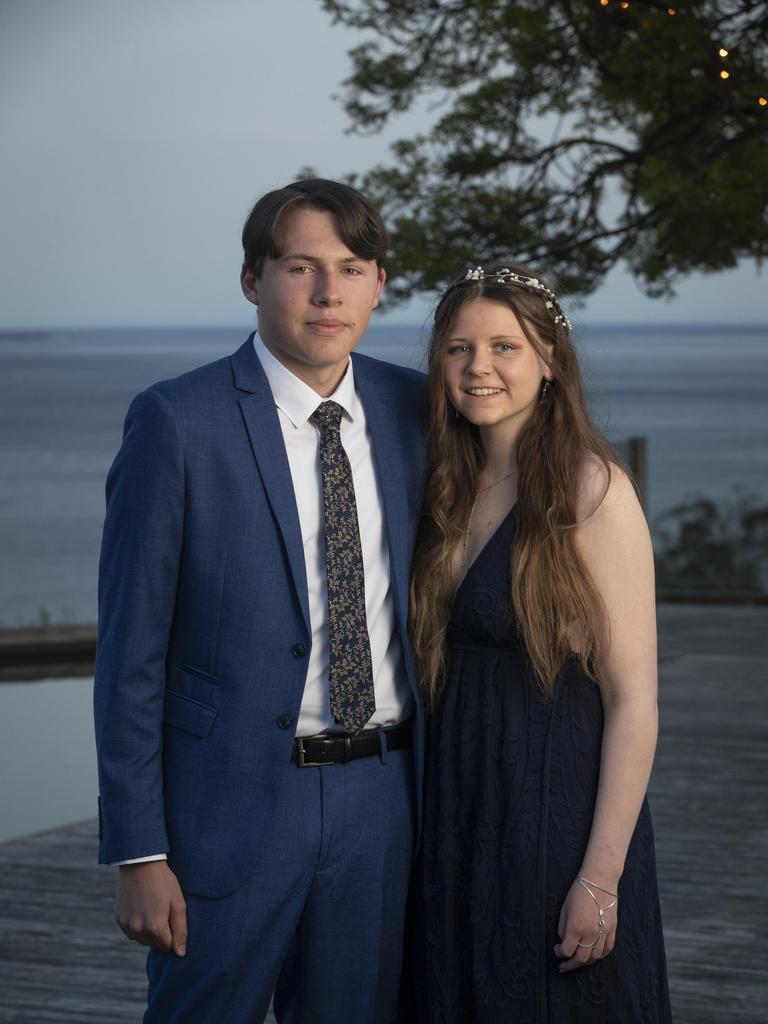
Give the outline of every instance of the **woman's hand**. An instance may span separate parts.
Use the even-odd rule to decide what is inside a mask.
[[[595,945],[590,945],[598,935],[600,928],[600,916],[598,906],[588,892],[578,880],[574,880],[561,910],[557,931],[562,941],[554,947],[555,955],[564,959],[559,968],[560,973],[569,972],[601,959],[610,953],[614,947],[616,934],[618,905],[604,911],[605,928]],[[603,909],[613,901],[611,897],[595,889],[595,893]]]

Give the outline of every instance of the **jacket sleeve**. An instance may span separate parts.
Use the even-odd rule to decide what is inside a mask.
[[[184,459],[179,429],[167,397],[151,388],[135,398],[126,416],[122,445],[108,475],[106,489],[107,506],[99,571],[99,630],[94,687],[94,704],[99,775],[100,861],[110,863],[168,851],[163,798],[162,733],[166,658],[175,605],[183,536],[185,489]]]

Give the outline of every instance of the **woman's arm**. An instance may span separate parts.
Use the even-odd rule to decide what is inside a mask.
[[[613,466],[607,493],[598,505],[605,481],[604,470],[591,467],[585,474],[576,543],[604,604],[603,655],[598,674],[604,713],[604,723],[599,786],[590,836],[579,874],[602,889],[591,888],[603,908],[612,902],[609,893],[615,893],[648,783],[657,739],[657,661],[653,554],[647,525],[632,485],[624,473]],[[599,931],[599,912],[592,897],[576,879],[563,906],[560,922],[561,943],[555,947],[557,955],[567,958],[559,970],[572,970],[609,953],[614,946],[618,907],[605,912],[605,932],[593,947],[587,948]]]

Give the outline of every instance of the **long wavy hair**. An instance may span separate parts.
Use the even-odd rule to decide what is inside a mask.
[[[428,440],[430,471],[424,501],[411,586],[410,630],[428,703],[433,705],[440,691],[444,667],[446,635],[453,597],[455,554],[465,535],[484,466],[484,455],[478,428],[456,413],[448,397],[444,379],[445,353],[457,313],[464,303],[479,297],[502,303],[515,314],[527,339],[552,372],[552,380],[518,435],[515,452],[510,451],[510,467],[517,463],[518,481],[516,533],[511,552],[511,607],[538,681],[547,697],[553,694],[558,673],[572,649],[572,636],[579,637],[579,658],[584,669],[594,678],[602,655],[604,612],[602,601],[575,544],[574,533],[577,522],[577,499],[585,467],[596,460],[604,467],[605,493],[617,456],[589,418],[578,360],[567,326],[554,322],[553,315],[561,312],[559,304],[540,292],[488,276],[478,279],[462,279],[449,287],[437,305],[428,356],[429,425]],[[490,275],[504,267],[528,278],[543,279],[528,268],[497,260],[483,268]]]

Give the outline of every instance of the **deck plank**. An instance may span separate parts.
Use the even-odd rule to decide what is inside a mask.
[[[768,874],[768,745],[765,728],[768,721],[768,607],[662,606],[660,610],[661,694],[661,737],[649,793],[656,831],[660,884],[675,1024],[760,1024],[766,1020],[768,983],[761,954],[762,925],[767,915],[765,878]],[[144,949],[125,940],[112,921],[114,870],[95,865],[96,823],[90,820],[0,845],[0,1023],[5,1024],[137,1024],[141,1019],[145,988]]]

